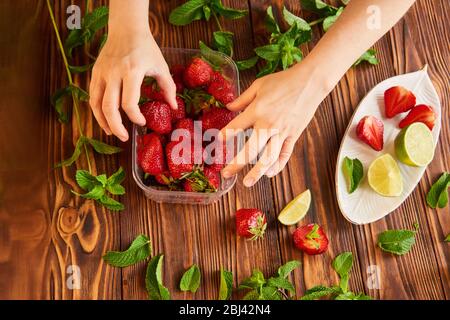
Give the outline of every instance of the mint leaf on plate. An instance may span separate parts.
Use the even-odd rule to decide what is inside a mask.
[[[398,255],[403,255],[409,252],[411,248],[415,242],[415,238],[416,232],[408,230],[388,230],[379,234],[378,239],[378,245],[383,251]]]
[[[351,160],[349,157],[345,157],[343,161],[342,169],[345,177],[347,181],[348,192],[351,194],[357,189],[364,175],[364,171],[363,166],[360,160],[356,158]]]
[[[103,260],[107,263],[115,267],[126,267],[137,263],[144,260],[150,256],[152,252],[152,248],[150,239],[146,236],[141,234],[135,238],[128,249],[122,252],[116,251],[109,251],[103,256]]]
[[[146,281],[146,289],[148,293],[149,300],[170,300],[170,293],[168,289],[163,285],[162,276],[163,256],[164,255],[160,254],[153,257],[148,264],[146,272],[145,283]]]
[[[430,190],[427,195],[427,204],[432,208],[437,208],[435,207],[444,208],[448,203],[448,189],[450,186],[450,173],[444,172],[436,182],[432,186]]]
[[[220,272],[220,280],[219,295],[218,299],[221,300],[228,300],[231,296],[232,292],[233,276],[232,272],[225,270],[221,269]]]
[[[199,287],[200,286],[201,276],[200,270],[198,266],[194,264],[184,273],[180,281],[180,290],[183,291],[189,291],[193,293],[195,293]]]

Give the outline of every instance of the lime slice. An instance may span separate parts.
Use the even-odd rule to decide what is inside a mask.
[[[403,187],[403,183],[400,171],[396,161],[394,159],[390,154],[386,154],[379,157],[373,161],[369,168],[368,173],[368,182],[371,187],[378,193],[383,196],[390,197],[394,197],[398,196],[402,193]]]
[[[416,122],[402,129],[395,140],[395,149],[398,159],[403,163],[410,166],[425,166],[431,162],[434,156],[434,148],[433,137],[431,131],[424,123]]]
[[[311,201],[311,193],[309,189],[296,197],[289,203],[286,206],[279,214],[278,219],[283,225],[293,225],[299,222],[306,214],[309,209]]]

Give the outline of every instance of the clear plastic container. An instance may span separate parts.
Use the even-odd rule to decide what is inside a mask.
[[[230,191],[236,182],[237,178],[236,176],[227,179],[221,178],[220,189],[213,193],[202,193],[179,191],[171,191],[162,189],[157,186],[149,186],[145,184],[143,180],[144,174],[137,162],[137,137],[143,133],[144,128],[134,125],[132,137],[132,169],[134,179],[139,187],[143,190],[146,197],[157,202],[191,204],[210,204],[220,199],[225,194]],[[220,62],[224,76],[230,79],[235,86],[235,90],[238,96],[240,92],[239,81],[239,73],[236,65],[232,59],[222,53],[216,52],[212,52],[204,57],[217,63]],[[185,65],[195,56],[200,56],[200,50],[169,48],[161,48],[162,52],[169,66],[178,64]],[[239,137],[235,143],[235,155],[242,145],[242,137]]]

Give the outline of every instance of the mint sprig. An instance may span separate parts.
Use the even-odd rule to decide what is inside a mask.
[[[119,211],[124,210],[124,205],[110,197],[110,195],[121,195],[125,194],[125,189],[121,184],[125,177],[125,172],[121,166],[113,175],[108,178],[105,174],[103,174],[96,176],[85,170],[77,170],[75,178],[80,188],[88,192],[82,194],[72,191],[75,194],[87,199],[92,199],[109,209],[113,211]]]
[[[201,276],[200,270],[198,266],[194,264],[184,273],[180,281],[180,290],[183,291],[189,291],[193,293],[195,293],[199,287],[200,286]]]
[[[351,252],[344,252],[339,255],[333,260],[332,265],[333,268],[339,276],[340,277],[340,281],[339,286],[344,294],[348,291],[349,274],[353,264],[353,256]]]
[[[390,253],[398,255],[404,255],[410,251],[415,242],[416,231],[406,230],[388,230],[379,234],[377,243],[380,248],[384,251]]]
[[[103,260],[107,263],[115,267],[125,267],[130,266],[146,259],[152,254],[152,248],[150,239],[146,236],[141,234],[142,235],[137,236],[128,249],[122,252],[118,251],[109,251],[103,256]]]
[[[444,208],[448,203],[448,189],[450,186],[450,173],[444,172],[439,178],[432,186],[428,193],[426,198],[428,206],[432,208]]]
[[[164,255],[160,254],[153,257],[148,264],[146,272],[145,282],[146,284],[146,289],[148,293],[148,298],[151,300],[170,300],[170,293],[168,289],[163,285],[162,274],[163,261]]]
[[[342,168],[345,177],[347,181],[348,192],[351,194],[357,189],[364,176],[364,171],[363,166],[360,160],[356,158],[351,160],[349,157],[345,157],[343,161]]]

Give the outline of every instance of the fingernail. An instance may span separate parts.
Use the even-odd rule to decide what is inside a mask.
[[[245,179],[244,180],[244,184],[246,187],[250,187],[253,186],[254,182],[254,179],[252,178],[247,178]]]

